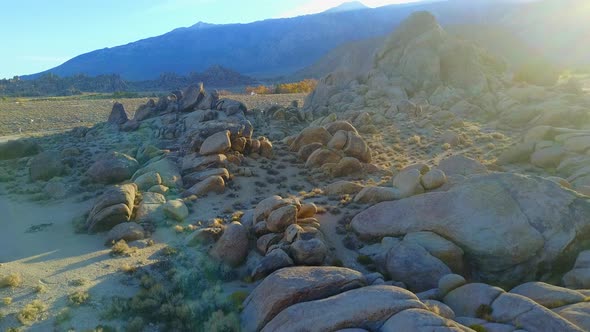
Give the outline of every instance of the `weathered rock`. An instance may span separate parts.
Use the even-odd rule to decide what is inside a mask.
[[[204,180],[194,185],[183,193],[184,196],[188,196],[193,195],[200,196],[211,193],[215,193],[220,194],[225,191],[225,182],[221,176],[210,176]]]
[[[278,208],[288,204],[290,204],[280,196],[275,195],[267,198],[259,202],[255,208],[253,216],[254,223],[265,219],[269,216],[271,212]]]
[[[302,160],[307,161],[309,157],[314,152],[319,149],[323,147],[323,143],[319,143],[315,142],[317,143],[312,143],[302,146],[297,153],[299,158]]]
[[[243,303],[244,309],[241,314],[242,327],[245,332],[258,331],[262,328],[278,314],[286,308],[298,303],[322,299],[352,289],[366,285],[362,273],[347,268],[331,267],[291,267],[278,270],[263,280],[254,290]]]
[[[572,323],[577,325],[580,329],[588,329],[588,326],[590,326],[590,302],[582,302],[580,303],[574,304],[561,307],[554,309],[553,311],[562,317],[566,319]]]
[[[323,264],[327,254],[328,249],[325,244],[320,240],[315,238],[308,240],[298,240],[294,242],[290,247],[290,251],[291,255],[294,259],[295,263],[299,265],[319,265]]]
[[[272,158],[273,154],[273,146],[271,142],[267,139],[261,139],[260,142],[259,154],[263,157],[268,159]]]
[[[581,246],[586,233],[582,220],[590,211],[590,203],[581,196],[543,178],[529,177],[507,173],[474,176],[445,192],[434,192],[394,202],[381,203],[355,216],[351,224],[353,230],[363,238],[381,238],[387,236],[398,236],[417,231],[429,231],[434,232],[453,242],[464,250],[471,266],[475,269],[480,280],[513,285],[534,275],[534,271],[551,271],[552,264],[560,264],[565,248],[572,254]]]
[[[571,271],[567,272],[563,277],[563,282],[566,287],[576,289],[586,289],[590,288],[590,250],[584,250],[579,253],[576,259],[574,267]]]
[[[182,97],[180,100],[179,111],[184,112],[188,112],[193,111],[194,107],[198,105],[205,97],[205,92],[202,85],[192,85],[182,90]]]
[[[20,158],[34,155],[40,152],[41,148],[36,141],[25,139],[20,139],[16,140],[13,140],[2,143],[0,143],[0,160],[4,160]]]
[[[355,196],[354,201],[358,203],[369,204],[376,204],[381,202],[398,200],[402,198],[401,193],[396,188],[382,187],[365,187]]]
[[[35,181],[38,180],[48,180],[56,176],[63,174],[65,170],[64,166],[62,162],[60,154],[54,151],[48,151],[40,153],[31,159],[30,164],[29,173],[31,180]]]
[[[123,104],[119,103],[120,102],[115,102],[113,105],[111,112],[107,121],[108,123],[117,125],[121,125],[128,121],[129,119],[128,113],[126,111]]]
[[[368,145],[360,135],[355,132],[350,131],[346,133],[348,137],[345,145],[342,150],[347,156],[356,158],[362,162],[366,163],[370,163],[372,159],[371,151]]]
[[[160,175],[163,185],[170,188],[182,188],[182,178],[179,170],[176,164],[170,158],[165,158],[151,163],[138,170],[135,174],[133,174],[132,180],[136,179],[142,175],[153,171],[158,173]]]
[[[218,154],[205,156],[201,156],[195,153],[184,156],[182,163],[182,173],[187,174],[196,172],[212,168],[224,168],[227,163],[227,157],[222,154]]]
[[[86,174],[94,181],[99,183],[110,184],[121,182],[130,179],[139,168],[139,163],[133,158],[125,154],[117,152],[110,152],[99,156],[95,162],[91,165]]]
[[[132,214],[137,188],[135,184],[127,184],[117,187],[113,187],[107,190],[102,196],[98,198],[90,212],[86,224],[88,231],[91,233],[110,230],[116,225],[130,220]]]
[[[451,320],[437,315],[429,310],[419,309],[407,309],[409,310],[404,310],[394,315],[385,322],[379,331],[384,332],[411,331],[422,332],[431,331],[444,332],[471,331],[471,329],[463,326]]]
[[[333,149],[338,150],[342,150],[345,146],[348,140],[348,132],[343,130],[337,131],[339,132],[334,133],[332,139],[328,142],[327,147]]]
[[[404,198],[412,196],[423,193],[424,189],[421,184],[421,175],[419,171],[415,169],[403,171],[396,175],[393,180],[393,186],[398,189],[401,198]]]
[[[201,155],[205,155],[220,154],[225,152],[231,148],[230,132],[228,130],[216,133],[208,137],[203,143],[200,148],[199,152]]]
[[[519,327],[528,331],[559,331],[567,332],[571,331],[579,332],[584,331],[573,324],[550,310],[525,297],[516,294],[504,293],[498,296],[491,305],[491,317],[495,322],[506,323]]]
[[[451,270],[441,261],[427,252],[424,248],[417,244],[411,242],[403,241],[388,251],[385,261],[385,268],[393,280],[404,282],[412,291],[419,292],[429,290],[437,287],[439,279],[445,275],[450,274]]]
[[[163,205],[163,211],[166,216],[178,221],[183,221],[189,216],[189,212],[187,207],[181,199],[176,199],[174,200],[170,200]]]
[[[163,182],[162,181],[161,176],[156,172],[152,171],[147,173],[146,173],[136,178],[134,181],[138,187],[139,191],[145,191],[154,186],[159,185]]]
[[[109,232],[106,239],[106,243],[111,244],[109,243],[115,242],[121,240],[125,240],[126,242],[130,242],[138,240],[145,238],[145,232],[142,226],[134,222],[125,222],[117,225],[112,228]]]
[[[526,143],[523,142],[515,145],[502,152],[498,157],[497,163],[500,165],[506,165],[512,163],[516,163],[529,161],[532,153],[534,152],[535,144],[534,142],[530,142]]]
[[[354,195],[360,192],[363,188],[363,186],[353,182],[347,181],[337,181],[327,186],[324,191],[326,195],[331,196],[350,195]]]
[[[240,223],[235,221],[225,226],[222,235],[209,252],[211,256],[233,267],[236,267],[242,264],[248,255],[248,230]]]
[[[482,318],[477,316],[478,310],[481,306],[491,306],[495,299],[505,292],[500,288],[491,286],[486,284],[478,283],[472,283],[456,288],[445,295],[442,301],[453,310],[457,316],[464,316]]]
[[[343,157],[335,151],[329,149],[323,148],[314,151],[309,157],[306,162],[305,165],[306,168],[318,168],[328,163],[338,163]]]
[[[586,297],[582,294],[576,291],[565,288],[559,287],[541,282],[530,282],[518,286],[512,289],[510,293],[521,295],[526,297],[545,307],[550,309],[585,301]]]
[[[373,330],[394,314],[412,308],[427,309],[415,295],[408,291],[397,287],[384,285],[382,286],[370,286],[358,289],[354,289],[325,299],[298,303],[286,308],[270,321],[262,330],[263,332],[276,331],[307,331],[312,332],[329,331],[338,328],[358,327]]]
[[[302,204],[297,214],[297,218],[300,219],[306,218],[310,218],[316,215],[317,211],[317,206],[313,203],[308,203],[306,204]]]
[[[404,242],[413,242],[423,247],[433,256],[439,259],[449,267],[456,273],[463,273],[463,255],[464,253],[462,249],[450,241],[432,232],[414,232],[412,233],[408,233],[404,238]]]
[[[195,172],[188,174],[183,177],[183,184],[188,187],[195,185],[195,184],[204,180],[212,176],[221,176],[224,180],[228,180],[230,177],[229,171],[225,168],[214,168],[210,169],[206,169],[201,171]]]
[[[272,232],[278,233],[283,231],[290,225],[296,223],[297,219],[297,208],[292,205],[285,205],[287,206],[280,207],[276,209],[271,212],[266,220],[267,228]]]
[[[259,280],[264,278],[270,274],[280,269],[293,266],[294,262],[284,250],[278,248],[269,252],[266,256],[262,258],[260,262],[254,269],[251,274],[253,280]]]
[[[350,122],[346,121],[337,121],[324,125],[324,127],[331,135],[335,135],[335,133],[339,131],[352,132],[358,133],[356,129]]]
[[[313,143],[320,143],[325,146],[330,140],[332,136],[325,128],[321,127],[308,127],[301,131],[301,132],[290,146],[290,151],[298,151],[304,146]]]
[[[322,170],[333,177],[340,177],[349,176],[363,172],[363,167],[359,160],[353,157],[344,157],[336,164],[330,163],[322,165]]]
[[[461,155],[457,155],[442,160],[439,164],[438,169],[442,170],[447,176],[454,175],[461,175],[465,176],[477,174],[483,174],[488,172],[487,168],[476,160]]]
[[[441,170],[437,169],[433,169],[424,174],[421,179],[421,183],[425,190],[431,190],[436,189],[444,185],[447,181],[445,173]]]
[[[152,222],[154,223],[164,219],[164,215],[162,210],[162,206],[166,203],[166,198],[162,195],[158,193],[150,192],[146,192],[142,194],[142,199],[137,207],[135,215],[135,219],[139,222]]]
[[[441,297],[443,297],[451,291],[466,284],[465,278],[460,275],[454,274],[449,274],[444,276],[439,280],[438,285],[438,289]]]

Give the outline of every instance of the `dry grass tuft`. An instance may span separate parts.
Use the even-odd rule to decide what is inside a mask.
[[[17,314],[17,318],[20,323],[24,325],[29,325],[39,320],[43,319],[44,314],[47,309],[47,306],[39,300],[35,300],[28,304]]]
[[[0,279],[0,288],[4,288],[9,287],[14,288],[22,286],[23,280],[20,274],[12,274],[7,276]]]

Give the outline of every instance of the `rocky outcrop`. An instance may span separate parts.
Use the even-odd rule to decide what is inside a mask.
[[[243,331],[259,331],[264,327],[283,310],[295,304],[325,298],[352,289],[363,286],[365,282],[362,274],[356,271],[344,268],[330,267],[293,267],[279,270],[267,277],[248,297],[244,302],[244,309],[241,316]]]
[[[139,163],[133,158],[125,154],[117,152],[110,152],[99,156],[95,162],[91,165],[86,174],[95,182],[106,184],[112,184],[121,182],[130,179],[139,168]]]
[[[355,216],[352,222],[352,229],[363,238],[381,238],[387,236],[398,236],[417,231],[429,231],[440,235],[454,243],[464,250],[470,265],[476,272],[475,276],[480,280],[498,282],[515,285],[518,281],[526,281],[536,274],[551,273],[551,267],[561,264],[562,260],[568,260],[580,250],[584,239],[590,230],[582,217],[590,212],[590,201],[562,188],[554,182],[535,177],[529,177],[505,173],[475,176],[445,192],[430,193],[394,202],[381,203]]]
[[[130,221],[134,208],[137,189],[136,184],[127,184],[120,186],[116,186],[109,189],[98,198],[90,212],[86,222],[87,230],[91,233],[110,230],[116,225]]]

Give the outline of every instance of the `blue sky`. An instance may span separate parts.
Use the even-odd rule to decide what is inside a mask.
[[[269,18],[288,17],[320,12],[338,5],[348,0],[81,0],[0,0],[0,39],[3,45],[0,54],[0,78],[7,78],[19,75],[36,73],[56,66],[79,54],[106,47],[111,47],[162,34],[179,27],[189,26],[201,21],[220,24],[225,23],[245,23]],[[368,6],[375,7],[396,3],[411,2],[410,0],[367,0],[362,2]]]

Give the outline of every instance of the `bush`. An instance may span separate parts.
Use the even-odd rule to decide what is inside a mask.
[[[261,85],[254,87],[247,86],[245,90],[247,94],[282,94],[305,93],[310,93],[316,88],[318,81],[313,79],[307,79],[297,82],[289,83],[285,83],[279,84],[275,86],[267,86]]]
[[[85,291],[74,291],[76,292],[70,294],[68,297],[70,304],[77,306],[83,305],[83,304],[87,303],[90,298],[89,292]]]
[[[544,86],[552,86],[556,84],[560,75],[560,71],[558,67],[547,61],[541,60],[537,60],[526,63],[516,70],[513,79],[516,82],[523,82],[535,85]]]
[[[7,276],[0,279],[0,288],[4,288],[8,287],[15,288],[21,286],[23,282],[22,277],[18,274],[12,274]]]
[[[35,300],[28,304],[17,314],[17,318],[21,324],[25,325],[29,325],[38,320],[42,319],[44,313],[48,307],[39,300]]]

